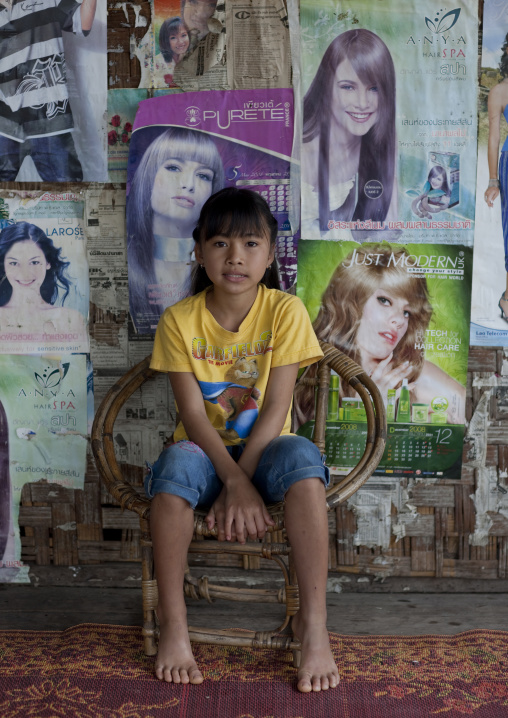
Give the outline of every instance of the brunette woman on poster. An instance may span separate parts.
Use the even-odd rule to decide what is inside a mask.
[[[489,207],[493,207],[494,201],[500,193],[501,197],[502,226],[503,230],[505,261],[505,266],[507,273],[506,288],[501,295],[498,305],[501,313],[501,318],[508,323],[508,137],[505,141],[499,157],[500,133],[500,125],[502,116],[508,122],[508,34],[507,34],[502,48],[502,54],[499,67],[503,80],[489,91],[488,102],[489,132],[488,145],[489,183],[484,195],[485,201]],[[499,158],[499,175],[498,174],[498,156]]]
[[[451,424],[463,424],[465,420],[465,388],[435,364],[425,359],[424,353],[419,346],[425,342],[426,333],[432,314],[426,279],[415,277],[407,272],[403,259],[407,254],[405,250],[382,246],[366,248],[358,246],[335,270],[321,300],[321,307],[313,326],[318,338],[335,346],[359,364],[376,383],[386,404],[388,389],[400,389],[403,379],[408,380],[413,402],[430,405],[434,397],[445,397],[448,403],[447,422]],[[303,424],[313,416],[314,388],[298,384],[295,395],[295,407],[298,424]],[[347,385],[341,388],[344,396],[352,396],[356,393]],[[377,260],[369,264],[368,255],[375,255]],[[309,375],[316,370],[310,367],[307,371]]]
[[[189,48],[190,41],[188,31],[180,17],[173,17],[165,20],[162,24],[159,33],[159,45],[162,57],[168,68],[168,72],[172,72],[174,68],[183,58]],[[155,59],[156,63],[161,61],[158,54]]]
[[[3,229],[0,233],[0,331],[21,346],[33,341],[40,347],[42,335],[47,335],[47,341],[54,343],[52,337],[58,335],[58,342],[77,344],[87,342],[87,332],[84,318],[79,311],[63,306],[72,285],[66,273],[70,263],[61,257],[62,249],[54,246],[53,242],[41,228],[27,222],[18,222]],[[32,333],[35,339],[30,339]]]
[[[329,222],[335,220],[370,220],[382,222],[389,216],[396,217],[395,167],[396,150],[395,141],[395,71],[390,53],[384,42],[374,33],[365,29],[347,30],[334,39],[325,52],[314,79],[304,98],[302,164],[302,237],[315,237],[328,238]]]
[[[184,128],[173,127],[164,131],[148,146],[134,174],[127,201],[127,229],[130,309],[134,324],[139,331],[154,334],[159,317],[163,310],[188,295],[190,290],[191,255],[194,247],[192,235],[204,202],[224,185],[224,171],[221,158],[215,143],[207,134]]]

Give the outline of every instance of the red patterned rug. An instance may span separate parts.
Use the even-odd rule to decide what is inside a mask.
[[[472,715],[478,718],[498,718],[508,715],[508,632],[484,630],[472,631],[452,636],[428,636],[410,637],[376,636],[366,637],[330,635],[341,675],[341,684],[337,689],[315,694],[298,694],[290,654],[238,648],[225,648],[200,645],[195,647],[196,657],[206,679],[201,686],[178,686],[159,683],[152,674],[154,660],[143,655],[140,628],[89,624],[83,624],[60,632],[0,631],[0,717],[5,718],[410,718],[433,716],[449,718]]]

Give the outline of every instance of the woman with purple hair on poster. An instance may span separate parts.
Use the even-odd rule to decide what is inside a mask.
[[[311,85],[304,98],[302,164],[302,238],[335,238],[330,225],[337,220],[370,220],[380,222],[396,214],[395,169],[395,72],[389,49],[375,33],[365,29],[347,30],[335,38],[325,52]]]

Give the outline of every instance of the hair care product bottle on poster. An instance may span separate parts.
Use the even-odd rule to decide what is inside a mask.
[[[396,419],[396,421],[402,423],[410,423],[411,419],[410,398],[407,378],[404,378],[403,380],[399,398]]]
[[[387,393],[387,406],[386,410],[387,418],[387,422],[395,422],[395,414],[396,394],[396,390],[390,388]]]
[[[340,377],[335,373],[331,373],[330,380],[328,398],[328,402],[327,421],[337,421],[339,417],[339,399]]]

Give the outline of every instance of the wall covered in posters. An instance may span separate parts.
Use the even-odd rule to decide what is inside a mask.
[[[290,222],[291,199],[290,168],[293,133],[293,95],[291,90],[243,90],[226,92],[187,93],[154,98],[140,103],[131,140],[127,181],[127,247],[128,251],[130,307],[134,325],[138,333],[153,334],[162,310],[189,294],[191,263],[194,243],[192,234],[202,206],[210,195],[226,186],[249,187],[265,197],[279,223],[278,254],[283,285],[288,289],[294,282],[296,271],[296,242]]]
[[[301,2],[303,125],[301,152],[301,239],[299,245],[297,290],[308,308],[320,337],[346,352],[366,369],[381,390],[390,424],[387,448],[378,472],[421,477],[460,478],[464,425],[475,199],[476,151],[476,66],[477,30],[476,9],[463,2],[451,9],[435,2],[422,8],[416,3],[314,3]],[[357,399],[339,390],[327,460],[341,471],[354,466],[364,449],[363,414]],[[303,433],[310,433],[308,389],[303,388],[298,408]]]
[[[508,190],[508,153],[506,109],[508,98],[506,40],[508,33],[508,3],[487,0],[484,4],[479,103],[479,124],[475,245],[471,323],[471,344],[489,346],[508,346],[508,301],[503,298],[508,296],[508,224],[507,194]],[[500,185],[495,181],[489,183],[489,179],[499,177]]]
[[[0,581],[28,581],[28,567],[21,563],[21,548],[18,521],[20,495],[24,484],[42,479],[68,487],[82,488],[84,484],[88,433],[91,413],[91,373],[86,354],[89,350],[88,321],[88,269],[83,196],[70,192],[4,192],[0,196],[1,219],[0,224],[0,447],[2,510],[0,518]]]

